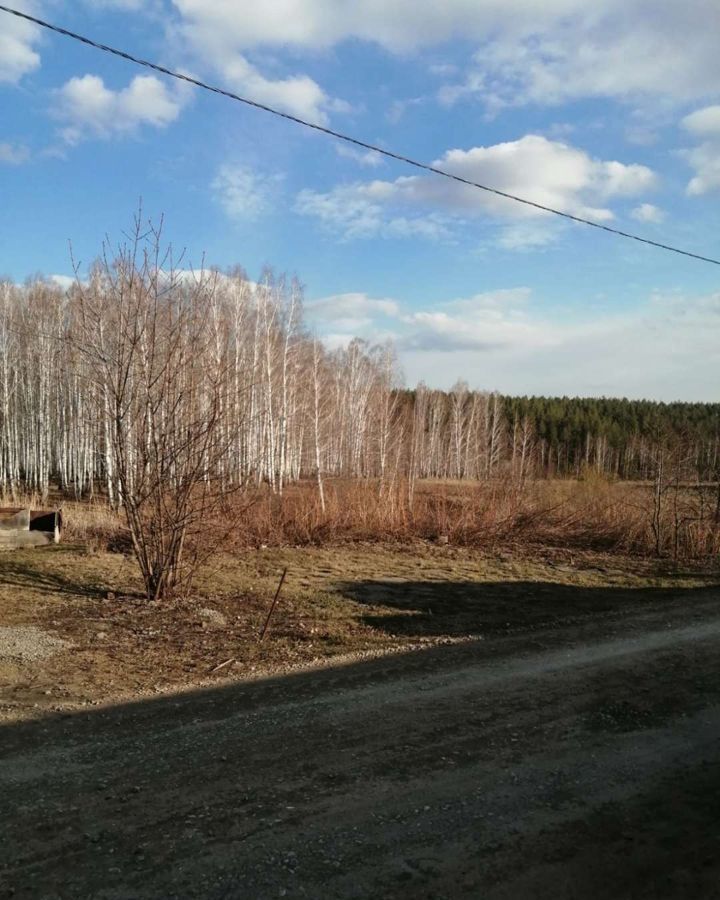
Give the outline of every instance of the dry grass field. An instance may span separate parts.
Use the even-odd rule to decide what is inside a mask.
[[[592,617],[621,614],[627,607],[717,582],[712,571],[680,571],[665,562],[557,548],[481,551],[466,547],[416,541],[412,543],[350,543],[321,547],[267,547],[224,555],[203,571],[191,598],[159,604],[147,604],[134,563],[127,555],[74,544],[4,553],[0,559],[0,716],[12,719],[197,686],[359,658],[374,654],[551,628]],[[59,653],[25,653],[7,641],[15,629],[29,628],[65,642]],[[265,641],[258,640],[283,569],[289,571]]]
[[[328,482],[324,511],[311,483],[288,488],[282,497],[265,490],[248,490],[229,542],[197,574],[189,595],[149,604],[122,520],[101,502],[64,503],[64,541],[55,547],[10,551],[0,554],[0,716],[14,718],[311,666],[451,642],[473,641],[500,634],[551,628],[589,617],[613,615],[645,600],[718,582],[718,557],[712,553],[718,538],[707,501],[701,518],[691,514],[703,496],[690,486],[654,507],[651,486],[592,478],[525,483],[419,482],[411,499],[407,483],[381,486],[376,482]],[[288,573],[265,640],[258,640],[283,570]],[[208,522],[207,542],[214,541],[223,522]]]
[[[236,499],[237,508],[229,510],[234,523],[228,546],[236,550],[273,546],[326,546],[340,543],[436,541],[443,538],[453,545],[483,549],[537,552],[548,546],[646,557],[655,556],[705,564],[720,554],[720,488],[717,483],[664,483],[660,494],[652,483],[616,481],[591,473],[581,479],[538,479],[519,483],[510,478],[487,481],[424,480],[412,484],[402,479],[384,484],[376,480],[332,479],[325,485],[325,510],[321,506],[315,484],[309,480],[286,486],[282,495],[263,487],[246,489]],[[121,518],[111,512],[103,501],[69,502],[58,497],[55,502],[64,506],[67,539],[97,549],[130,550],[129,538]],[[207,540],[221,540],[224,521],[207,522]],[[25,498],[26,505],[40,505],[39,498]]]

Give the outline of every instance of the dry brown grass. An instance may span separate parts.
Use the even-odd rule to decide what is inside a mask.
[[[326,486],[326,505],[323,511],[314,484],[307,482],[287,487],[281,497],[264,487],[247,490],[228,514],[237,522],[230,548],[297,546],[322,546],[357,541],[370,542],[445,541],[453,545],[490,549],[505,546],[543,547],[548,546],[646,556],[662,556],[679,560],[708,560],[720,554],[720,528],[715,516],[716,487],[684,486],[665,492],[656,507],[652,485],[610,481],[600,476],[577,480],[530,481],[523,485],[503,480],[488,482],[418,482],[412,497],[406,481],[383,485],[376,481],[331,480]],[[86,544],[90,549],[130,551],[129,540],[121,518],[100,502],[65,505],[66,540]],[[222,530],[222,523],[208,522],[207,538]]]
[[[470,547],[442,546],[417,541],[412,545],[357,542],[325,547],[278,547],[223,555],[202,571],[192,597],[154,605],[144,602],[142,584],[135,562],[117,553],[91,552],[71,544],[19,550],[3,556],[0,571],[0,620],[4,626],[30,625],[67,642],[66,652],[28,664],[0,656],[0,719],[44,713],[232,679],[375,654],[560,626],[563,622],[591,620],[597,615],[619,615],[641,603],[702,599],[704,587],[717,583],[717,575],[686,571],[655,560],[557,549],[486,553]],[[280,576],[287,568],[287,577],[265,641],[258,641]]]
[[[292,486],[283,497],[259,490],[242,518],[236,541],[239,546],[316,545],[357,540],[368,541],[446,540],[453,545],[488,548],[506,545],[556,546],[644,555],[670,556],[678,560],[710,558],[720,553],[720,529],[712,517],[709,487],[701,497],[696,488],[686,487],[663,496],[657,518],[659,536],[653,532],[654,506],[652,486],[609,481],[600,477],[581,480],[533,481],[521,486],[502,480],[487,483],[427,482],[417,485],[411,503],[407,483],[383,487],[376,482],[334,482],[326,487],[326,508],[324,513],[312,485]]]
[[[110,508],[106,503],[94,501],[86,503],[72,502],[63,505],[64,541],[83,544],[92,551],[122,550],[130,549],[129,538],[126,527],[121,516]]]

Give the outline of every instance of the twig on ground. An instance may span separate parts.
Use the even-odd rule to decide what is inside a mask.
[[[210,674],[213,674],[223,669],[236,661],[236,658],[233,657],[223,662],[211,669]]]
[[[267,631],[273,613],[276,605],[284,582],[287,574],[288,569],[286,567],[283,572],[277,589],[267,617],[259,638],[259,642],[263,641]]]

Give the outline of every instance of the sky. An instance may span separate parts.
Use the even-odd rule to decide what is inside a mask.
[[[406,383],[448,388],[460,377],[476,388],[515,394],[593,395],[720,401],[720,267],[644,246],[430,175],[162,76],[0,13],[0,274],[19,282],[39,272],[63,281],[72,273],[69,246],[82,271],[99,253],[104,237],[120,241],[141,201],[144,215],[165,221],[165,237],[185,253],[183,265],[243,266],[252,279],[266,266],[298,276],[305,287],[307,324],[335,348],[358,336],[372,342],[394,340]],[[716,0],[367,0],[45,0],[14,0],[15,7],[273,107],[539,203],[720,259],[720,6]]]

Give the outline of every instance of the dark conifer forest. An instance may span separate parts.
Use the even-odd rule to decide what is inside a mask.
[[[670,403],[610,398],[528,397],[504,397],[503,406],[510,422],[529,421],[536,437],[544,471],[555,470],[560,474],[573,474],[592,464],[611,475],[625,478],[646,478],[650,476],[649,450],[659,445],[686,447],[709,477],[717,471],[720,429],[720,403]]]

